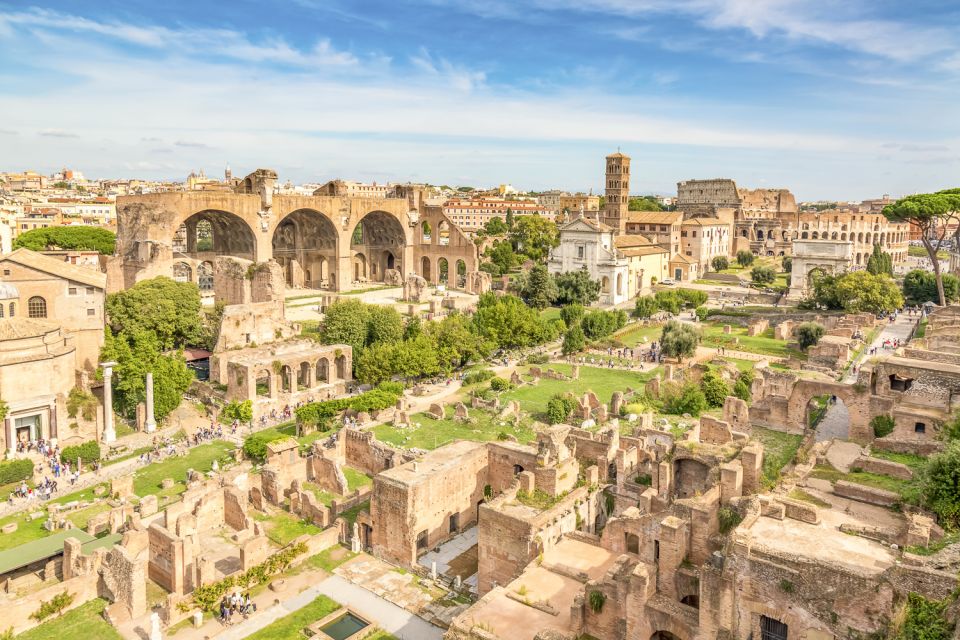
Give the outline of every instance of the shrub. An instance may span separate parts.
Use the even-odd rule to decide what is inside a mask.
[[[493,377],[490,381],[490,389],[496,392],[500,392],[508,390],[511,386],[508,380],[506,380],[500,377]]]
[[[721,507],[718,511],[719,529],[722,534],[726,534],[740,524],[742,517],[736,510],[729,507]]]
[[[703,321],[707,318],[708,310],[705,306],[698,306],[695,310],[696,318],[697,316],[698,321]]]
[[[75,595],[65,590],[63,592],[55,596],[50,601],[42,601],[37,611],[30,615],[30,618],[40,622],[51,616],[58,615],[74,601]]]
[[[806,351],[810,347],[816,345],[825,332],[824,327],[818,323],[814,322],[806,322],[801,324],[796,328],[795,333],[799,344],[802,350]]]
[[[725,270],[729,268],[729,260],[724,256],[717,256],[713,258],[711,263],[714,271],[720,271]]]
[[[776,274],[773,268],[768,266],[764,266],[755,266],[751,271],[751,278],[754,283],[761,284],[772,284],[776,278]]]
[[[634,316],[640,318],[645,319],[649,318],[659,310],[659,308],[655,298],[649,295],[636,298]]]
[[[244,440],[243,447],[243,452],[248,458],[263,461],[266,457],[268,444],[275,441],[287,438],[288,436],[275,432],[271,433],[259,432],[249,436]]]
[[[402,382],[384,381],[376,385],[378,390],[398,396],[403,395],[405,387]]]
[[[946,612],[951,600],[929,600],[919,594],[912,592],[908,594],[902,626],[897,637],[912,640],[946,640],[952,637],[954,625],[947,620]]]
[[[936,513],[939,517],[939,524],[945,528],[953,528],[960,524],[960,495],[956,489],[960,482],[960,441],[952,441],[945,450],[929,458],[925,466],[920,469],[919,480],[920,491],[924,505]]]
[[[712,407],[718,407],[723,406],[725,399],[730,393],[730,388],[726,381],[719,375],[712,371],[708,371],[703,376],[701,380],[701,388],[708,404]]]
[[[663,354],[669,357],[676,357],[681,363],[683,358],[693,356],[700,339],[700,333],[694,326],[672,320],[665,324],[662,330],[660,342]]]
[[[551,360],[547,354],[530,354],[525,360],[527,364],[537,365],[546,364]]]
[[[96,398],[91,394],[84,391],[78,387],[74,387],[70,392],[66,405],[68,413],[68,417],[74,418],[80,415],[84,420],[93,421],[96,417],[96,411],[99,404]]]
[[[32,461],[28,459],[18,459],[8,462],[0,463],[0,485],[5,485],[29,479],[33,476],[34,465]]]
[[[787,273],[792,273],[792,257],[784,256],[782,260],[783,271]]]
[[[464,385],[474,384],[484,382],[494,377],[495,373],[491,370],[483,370],[475,371],[464,375],[462,381]]]
[[[578,303],[570,304],[563,307],[560,312],[560,317],[568,328],[580,322],[585,314],[584,306]]]
[[[561,350],[564,355],[569,355],[582,351],[586,345],[586,338],[580,324],[576,323],[566,332],[562,345]]]
[[[893,432],[894,426],[894,420],[891,415],[882,414],[873,417],[870,422],[870,426],[872,427],[875,437],[880,438],[884,437]]]
[[[556,424],[563,423],[574,409],[575,405],[574,400],[568,396],[560,394],[556,394],[548,401],[546,410],[547,418],[549,424]]]
[[[732,392],[732,395],[747,402],[751,402],[752,396],[750,386],[741,378],[735,382]]]
[[[64,447],[61,453],[61,459],[65,462],[69,462],[72,466],[77,464],[78,458],[82,460],[84,464],[88,464],[92,462],[100,460],[101,454],[101,450],[98,443],[91,441],[76,445]]]
[[[741,250],[737,252],[736,259],[738,264],[742,267],[746,267],[750,265],[754,262],[755,257],[753,253],[749,251],[745,250]]]
[[[682,384],[672,383],[663,386],[661,394],[663,401],[664,412],[676,415],[689,414],[693,416],[698,416],[708,408],[708,403],[702,390],[693,381]]]
[[[591,610],[595,613],[599,613],[602,609],[606,600],[606,596],[602,592],[594,590],[590,592],[588,599]]]
[[[640,474],[635,477],[634,482],[639,485],[644,486],[652,486],[652,478],[650,474]]]
[[[229,576],[218,582],[196,587],[191,595],[193,602],[198,609],[210,611],[214,609],[226,593],[235,587],[239,587],[245,590],[257,585],[265,583],[273,576],[284,571],[297,556],[301,555],[307,551],[307,546],[304,542],[286,547],[271,556],[262,563],[252,567],[242,574]]]

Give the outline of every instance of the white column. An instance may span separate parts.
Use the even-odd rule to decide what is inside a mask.
[[[150,433],[156,431],[156,422],[154,414],[153,372],[146,372],[146,397],[145,401],[146,407],[146,418],[144,426],[146,432]]]
[[[114,442],[116,439],[116,433],[113,422],[112,399],[112,368],[118,364],[115,362],[100,363],[103,368],[103,378],[104,382],[103,393],[103,414],[104,426],[102,440],[106,443]]]

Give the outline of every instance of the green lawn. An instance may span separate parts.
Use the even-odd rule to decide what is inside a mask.
[[[161,495],[165,496],[178,495],[186,490],[186,475],[188,468],[203,473],[210,470],[214,460],[223,460],[234,448],[234,444],[222,441],[217,441],[212,443],[200,445],[189,450],[187,455],[168,458],[159,462],[148,465],[135,473],[134,478],[134,492],[141,497],[149,495]],[[176,483],[172,489],[162,490],[161,483],[165,478],[172,478]]]
[[[70,639],[123,640],[121,635],[108,623],[100,615],[107,605],[106,601],[98,598],[85,603],[77,608],[70,611],[62,616],[16,636],[17,640],[66,640]]]
[[[312,623],[325,617],[340,608],[340,604],[325,596],[321,595],[301,609],[276,621],[252,635],[248,636],[246,640],[300,640],[304,637],[302,630]]]
[[[511,400],[519,401],[523,410],[532,414],[539,419],[543,418],[547,403],[554,394],[569,392],[579,396],[591,389],[601,402],[608,404],[614,391],[623,391],[628,387],[635,389],[642,389],[645,383],[654,377],[659,369],[653,369],[644,373],[585,366],[581,366],[579,380],[557,380],[542,378],[537,385],[524,385],[501,394],[501,403]],[[552,363],[542,368],[550,368],[569,375],[571,371],[571,365]],[[529,367],[520,367],[521,373],[526,373]]]
[[[343,518],[351,525],[355,522],[358,514],[362,511],[369,510],[370,502],[371,501],[367,500],[341,513],[339,516]]]
[[[890,452],[881,450],[871,450],[871,456],[873,457],[887,460],[903,464],[911,468],[914,473],[926,465],[927,458],[914,454]]]
[[[762,470],[762,483],[765,488],[769,489],[776,485],[782,469],[792,461],[798,449],[802,439],[802,435],[788,434],[761,427],[756,426],[752,427],[752,437],[764,444],[764,456]]]
[[[455,410],[453,406],[446,406],[444,420],[437,420],[424,413],[417,413],[410,417],[414,425],[420,425],[404,429],[398,429],[390,424],[381,424],[374,427],[373,432],[380,441],[397,446],[431,450],[457,440],[467,440],[485,442],[497,440],[501,432],[514,435],[521,444],[531,442],[535,436],[529,420],[522,421],[517,427],[508,422],[501,426],[495,415],[479,409],[470,409],[470,422],[455,421],[453,417]]]
[[[925,248],[921,246],[908,246],[908,255],[912,257],[916,257],[929,258],[928,254]],[[937,252],[937,257],[942,260],[945,260],[949,258],[949,253],[945,250],[941,250]]]
[[[304,482],[303,484],[304,488],[314,493],[315,497],[323,504],[329,507],[332,503],[333,500],[342,498],[342,496],[323,489],[317,484],[310,482]]]
[[[811,477],[835,482],[839,480],[843,480],[879,489],[890,491],[899,494],[905,498],[912,495],[914,486],[913,481],[908,481],[863,471],[852,471],[846,474],[828,465],[817,465],[811,473]]]
[[[343,466],[342,470],[347,481],[349,491],[351,492],[362,487],[372,485],[372,478],[360,471],[347,466]]]
[[[314,535],[322,531],[319,527],[300,518],[296,515],[285,511],[278,511],[268,516],[258,513],[253,516],[264,524],[267,537],[272,541],[280,546],[285,546],[303,534]]]
[[[659,341],[662,331],[662,326],[658,324],[646,325],[635,324],[626,328],[612,337],[630,348],[640,344],[648,344],[654,341]]]
[[[548,321],[561,318],[560,311],[562,310],[558,307],[547,307],[540,312],[541,317],[545,320]]]
[[[704,322],[699,325],[703,337],[702,344],[709,347],[720,347],[752,353],[783,357],[794,357],[800,359],[806,359],[806,355],[796,349],[787,349],[787,341],[774,339],[774,329],[769,328],[758,336],[748,336],[746,327],[731,325],[731,334],[724,334],[724,324]],[[734,339],[738,339],[738,344],[734,343]]]
[[[306,569],[321,570],[332,573],[336,568],[358,555],[339,545],[335,545],[310,557],[299,566]]]
[[[726,357],[725,356],[720,359],[735,365],[738,370],[742,372],[747,371],[752,371],[756,365],[755,361],[743,359]]]

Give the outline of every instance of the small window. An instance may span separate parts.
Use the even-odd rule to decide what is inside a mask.
[[[788,626],[780,621],[764,616],[760,616],[761,640],[788,640]]]
[[[905,378],[899,376],[895,374],[889,375],[890,389],[894,391],[906,391],[910,389],[912,385],[913,379]]]
[[[93,287],[86,287],[86,292],[88,295],[93,294],[94,294],[95,290],[95,288]]]
[[[3,275],[8,276],[12,275],[10,269],[4,269],[3,271]]]
[[[418,534],[416,543],[417,549],[426,549],[428,544],[428,533],[425,529]]]
[[[578,246],[577,249],[578,255],[578,259],[584,259],[585,255],[585,247],[583,246]]]
[[[917,422],[916,424],[915,422],[915,433],[925,433],[926,427],[925,423],[921,422]]]
[[[88,309],[87,310],[87,315],[90,316],[94,316],[97,314],[96,313],[95,309],[91,308],[90,308]]]
[[[9,317],[15,317],[16,306],[16,302],[13,302],[9,303]]]
[[[68,292],[69,295],[73,296],[77,295],[78,291],[79,290],[75,287],[69,287]]]

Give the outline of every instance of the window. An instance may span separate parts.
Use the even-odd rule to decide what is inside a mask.
[[[95,316],[96,312],[95,309],[91,308],[90,308],[88,309],[87,310],[87,316]]]
[[[788,626],[780,621],[760,615],[761,640],[787,640],[788,636]]]
[[[10,270],[8,269],[4,269],[3,271],[3,275],[6,276],[10,276],[11,274]]]
[[[10,301],[9,306],[9,317],[15,317],[16,303]]]
[[[915,433],[925,433],[925,423],[920,422],[916,422],[918,423],[915,423]]]
[[[47,318],[47,307],[45,299],[35,295],[28,300],[28,317],[33,318]]]
[[[93,294],[94,294],[95,291],[94,287],[86,287],[86,292],[88,295]]]
[[[585,255],[585,247],[581,245],[577,247],[577,255],[578,259],[584,259]]]
[[[911,388],[913,380],[908,378],[904,378],[892,373],[889,377],[891,391],[906,391]]]
[[[76,287],[69,287],[68,290],[68,294],[72,296],[77,294],[78,291]]]

